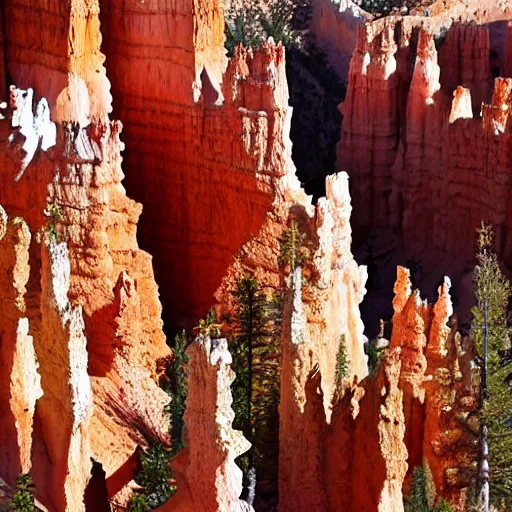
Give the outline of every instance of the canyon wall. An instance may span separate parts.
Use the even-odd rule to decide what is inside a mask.
[[[50,510],[85,510],[83,500],[90,477],[92,459],[103,466],[110,495],[115,494],[132,476],[130,471],[123,473],[138,445],[146,445],[151,438],[168,445],[170,441],[164,407],[170,398],[157,385],[158,366],[171,356],[162,331],[161,310],[150,256],[137,248],[136,229],[141,206],[127,197],[122,186],[120,123],[108,119],[110,96],[101,53],[97,1],[43,2],[3,2],[3,54],[9,82],[24,85],[24,89],[11,88],[7,104],[0,121],[0,201],[6,213],[2,227],[9,226],[2,242],[3,272],[8,272],[1,281],[3,302],[1,363],[6,387],[1,406],[6,439],[2,439],[2,476],[11,486],[20,472],[31,470],[41,502]]]
[[[347,95],[342,107],[344,118],[338,153],[338,168],[348,172],[353,181],[354,227],[360,239],[374,227],[392,230],[408,256],[426,262],[442,259],[445,269],[459,260],[449,271],[454,278],[459,276],[466,263],[473,260],[475,232],[482,220],[492,223],[497,231],[497,250],[507,264],[511,264],[510,241],[507,236],[509,219],[508,123],[499,112],[508,109],[508,81],[495,78],[498,73],[507,73],[508,65],[506,16],[508,11],[491,7],[475,13],[476,23],[465,23],[469,16],[467,12],[455,23],[456,8],[439,13],[433,7],[433,17],[422,19],[416,17],[388,18],[360,26],[350,69]]]
[[[6,364],[13,394],[5,393],[3,406],[14,417],[19,443],[5,443],[17,452],[8,456],[10,471],[4,476],[12,486],[19,471],[31,469],[43,503],[52,510],[82,510],[84,491],[90,476],[91,458],[103,465],[109,485],[125,485],[110,479],[126,463],[139,444],[145,445],[150,437],[169,444],[168,427],[163,410],[169,399],[156,383],[157,362],[169,356],[162,331],[158,298],[149,256],[136,248],[135,231],[140,207],[126,197],[121,186],[119,124],[107,122],[82,129],[77,125],[51,124],[44,98],[37,103],[36,118],[32,115],[32,90],[12,90],[11,109],[1,123],[2,165],[0,199],[17,230],[3,239],[7,270],[14,267],[14,277],[2,281],[2,294],[7,300],[3,322],[2,364]],[[21,418],[17,417],[20,405],[26,401],[29,406]],[[41,376],[42,397],[34,404],[38,395],[37,374]],[[31,136],[39,147],[32,152],[30,148]],[[28,359],[20,362],[20,351],[26,352]],[[28,365],[26,374],[19,374],[24,365]],[[31,458],[29,439],[34,439]],[[69,459],[78,453],[81,460]],[[31,410],[34,415],[32,436]],[[22,214],[27,224],[16,216]],[[42,137],[38,129],[46,130]]]
[[[259,233],[275,196],[276,182],[286,173],[285,146],[289,119],[283,48],[266,45],[255,51],[239,49],[229,62],[225,55],[221,2],[113,2],[103,4],[104,45],[116,112],[125,125],[126,151],[124,165],[129,193],[144,204],[140,237],[142,245],[153,255],[157,281],[169,283],[161,292],[169,329],[181,323],[190,326],[214,304],[213,295],[227,270],[233,256],[250,237]],[[142,71],[146,80],[139,80]]]
[[[227,60],[223,47],[223,15],[221,2],[71,0],[56,2],[5,0],[0,11],[4,28],[0,42],[8,82],[22,87],[10,89],[9,107],[0,111],[0,225],[1,378],[6,390],[0,401],[2,442],[0,469],[11,486],[19,472],[32,470],[40,500],[51,510],[84,510],[93,460],[104,468],[109,498],[118,493],[132,477],[137,447],[153,439],[169,447],[168,419],[163,411],[170,398],[157,386],[157,378],[171,355],[164,338],[153,261],[170,330],[204,315],[215,300],[218,318],[232,311],[235,280],[253,272],[262,288],[284,290],[280,419],[279,480],[280,510],[403,510],[402,496],[413,468],[427,458],[441,494],[462,505],[473,466],[472,436],[459,425],[474,427],[474,391],[468,381],[470,352],[462,353],[454,330],[445,327],[451,313],[447,281],[434,308],[421,301],[404,270],[400,270],[396,287],[394,329],[390,347],[376,376],[368,376],[359,306],[365,293],[366,269],[357,265],[351,253],[349,178],[342,172],[326,179],[326,197],[313,204],[300,187],[291,158],[290,125],[283,47],[269,43],[256,50],[239,49]],[[380,222],[426,243],[413,220],[435,215],[421,201],[426,193],[445,193],[438,183],[427,189],[426,173],[444,160],[443,139],[433,137],[432,148],[423,142],[435,130],[449,126],[493,131],[495,161],[504,167],[504,136],[494,133],[507,130],[508,81],[497,82],[493,103],[481,122],[468,115],[489,91],[490,67],[466,76],[467,65],[452,69],[447,81],[455,85],[464,80],[475,89],[473,101],[466,89],[458,89],[454,101],[438,101],[444,59],[427,30],[389,20],[360,28],[350,74],[340,157],[353,176],[356,203],[355,222],[364,228]],[[248,509],[239,499],[242,475],[233,461],[248,445],[232,428],[230,356],[224,340],[199,339],[190,348],[189,396],[185,418],[187,446],[173,463],[180,490],[162,510],[200,510]],[[294,220],[306,237],[310,257],[285,280],[280,260],[282,236]],[[444,44],[486,58],[486,28],[456,31]],[[126,156],[123,166],[130,195],[145,205],[138,238],[153,257],[137,247],[137,227],[142,205],[128,198],[121,183],[121,122],[108,120],[112,101],[103,52],[112,84],[114,115],[125,123]],[[342,393],[336,380],[336,357],[343,340],[351,366]],[[412,172],[390,170],[401,161],[411,161]],[[403,194],[423,189],[415,201]],[[404,225],[396,225],[402,205]],[[360,208],[361,202],[372,205],[369,213]]]

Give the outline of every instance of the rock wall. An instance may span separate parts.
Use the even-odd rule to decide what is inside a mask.
[[[116,115],[125,123],[127,188],[132,196],[144,204],[140,236],[142,246],[153,255],[157,281],[169,284],[161,290],[168,328],[181,324],[190,326],[214,304],[213,295],[226,272],[233,256],[251,236],[258,234],[274,199],[277,180],[287,172],[283,155],[289,114],[283,48],[266,45],[256,51],[239,50],[228,62],[224,48],[224,26],[221,1],[210,2],[104,2],[102,15],[108,68],[115,100]],[[142,69],[146,79],[139,80]],[[205,56],[205,47],[212,56]]]
[[[348,172],[353,181],[354,227],[359,239],[375,227],[392,229],[408,256],[427,262],[436,252],[437,258],[469,262],[473,259],[475,232],[482,219],[492,223],[498,233],[498,252],[510,265],[510,242],[506,235],[509,219],[508,197],[510,188],[508,174],[508,127],[494,128],[496,113],[507,104],[508,84],[503,80],[494,80],[494,73],[506,73],[509,66],[504,33],[506,26],[500,21],[507,13],[491,9],[476,16],[477,23],[453,23],[452,11],[436,13],[434,8],[434,15],[420,22],[416,17],[388,18],[360,26],[350,69],[347,96],[342,108],[344,117],[338,155],[338,167]],[[460,268],[451,274],[455,279]]]
[[[2,251],[6,269],[14,269],[14,282],[3,278],[0,295],[9,299],[1,321],[2,342],[1,357],[6,379],[17,396],[1,403],[10,442],[2,453],[1,473],[11,486],[19,472],[32,468],[37,491],[48,510],[84,510],[83,497],[91,469],[91,458],[103,466],[110,495],[114,495],[131,477],[130,472],[119,478],[139,444],[144,446],[151,437],[165,444],[170,443],[164,408],[169,399],[156,383],[160,363],[170,356],[162,330],[161,309],[150,256],[137,248],[136,229],[141,206],[127,197],[122,186],[120,123],[109,121],[110,97],[101,52],[97,1],[74,1],[66,2],[3,2],[3,50],[9,81],[25,85],[27,89],[12,89],[8,109],[3,109],[0,124],[0,202],[12,220]],[[34,401],[38,395],[37,374],[41,376],[42,395],[34,408]],[[31,355],[32,338],[39,369]],[[21,353],[27,353],[27,360],[20,361]]]
[[[283,48],[269,43],[254,51],[238,49],[230,61],[224,55],[221,2],[68,0],[59,2],[5,0],[0,9],[3,25],[0,47],[8,81],[24,87],[10,89],[9,107],[0,109],[0,205],[0,225],[1,381],[8,390],[0,401],[0,471],[11,486],[19,472],[32,469],[38,494],[48,510],[81,510],[94,461],[103,467],[109,497],[116,495],[131,478],[136,448],[151,438],[169,446],[168,422],[163,412],[168,398],[155,381],[168,356],[151,256],[138,248],[136,235],[141,206],[127,197],[121,182],[121,122],[110,121],[111,99],[103,62],[99,24],[100,6],[115,112],[125,123],[127,186],[145,207],[140,238],[153,255],[171,329],[205,314],[215,297],[219,317],[231,310],[235,280],[252,271],[263,288],[286,289],[282,338],[279,473],[281,510],[403,510],[401,499],[413,467],[428,458],[440,493],[461,505],[473,467],[472,434],[475,429],[475,392],[469,380],[469,351],[463,352],[454,331],[445,327],[451,312],[446,281],[434,309],[420,300],[404,270],[398,271],[392,344],[376,376],[368,378],[360,309],[367,275],[351,256],[350,201],[347,174],[328,177],[325,196],[314,207],[295,177],[289,138],[290,115]],[[496,186],[505,177],[510,82],[498,80],[491,105],[484,108],[482,121],[473,118],[473,110],[490,89],[490,67],[484,65],[491,43],[485,27],[453,29],[439,53],[428,27],[418,32],[417,21],[388,20],[360,27],[351,66],[340,159],[353,176],[357,223],[364,228],[377,224],[403,232],[403,239],[454,247],[453,223],[466,212],[451,213],[448,192],[461,183],[467,149],[459,140],[483,141],[496,177],[483,211],[492,198],[498,220],[502,219],[508,186]],[[241,475],[233,461],[248,445],[231,427],[229,354],[224,340],[198,339],[190,349],[189,397],[185,419],[188,444],[174,463],[181,490],[162,510],[240,510]],[[280,257],[282,235],[293,219],[307,237],[310,257],[285,285]],[[336,358],[342,338],[351,364],[344,396],[335,381]],[[477,55],[481,73],[471,72],[465,62],[444,74],[450,54]],[[461,83],[476,90],[458,89],[452,103],[444,96],[443,83],[452,88]],[[428,176],[446,163],[445,181],[429,184]],[[499,242],[506,253],[509,242],[502,233]],[[426,202],[435,195],[439,209]],[[471,190],[483,187],[476,177]]]

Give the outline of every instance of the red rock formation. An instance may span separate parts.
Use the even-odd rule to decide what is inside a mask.
[[[136,226],[142,207],[127,197],[121,184],[120,153],[124,145],[119,141],[120,123],[108,121],[106,114],[110,109],[109,89],[102,63],[97,1],[73,1],[46,6],[11,1],[4,3],[2,14],[11,21],[3,38],[6,64],[11,80],[36,87],[37,107],[33,113],[33,90],[11,90],[11,109],[0,123],[0,201],[11,216],[22,215],[33,234],[40,229],[61,242],[57,272],[64,273],[65,288],[52,278],[54,256],[48,256],[33,240],[28,250],[30,273],[25,298],[29,330],[20,330],[19,349],[23,349],[22,333],[31,334],[40,366],[43,395],[36,405],[33,468],[36,486],[46,505],[57,510],[83,510],[83,494],[89,477],[91,456],[104,467],[107,480],[128,462],[137,446],[151,437],[169,444],[168,423],[163,410],[169,399],[156,383],[157,362],[169,356],[162,330],[161,311],[149,255],[137,249]],[[23,468],[30,468],[26,455],[30,424],[18,426],[18,435],[23,441]],[[9,468],[8,478],[12,484],[21,462]],[[13,295],[6,280],[1,294]],[[119,481],[112,484],[111,495],[118,491]],[[12,337],[12,326],[1,324]],[[31,42],[36,35],[42,44]],[[13,457],[17,445],[12,443]]]
[[[266,45],[256,51],[239,50],[229,62],[224,56],[222,11],[219,1],[209,2],[160,2],[158,7],[139,3],[131,5],[116,0],[105,5],[103,17],[107,63],[119,116],[125,124],[127,186],[135,198],[144,204],[141,239],[143,245],[154,257],[157,280],[168,284],[162,291],[162,300],[171,326],[180,320],[190,323],[205,315],[213,302],[212,296],[226,273],[233,256],[248,239],[260,231],[275,194],[275,183],[286,171],[283,156],[284,136],[287,114],[287,97],[283,48]],[[176,18],[180,20],[176,31],[167,28]],[[140,82],[141,69],[148,79]]]
[[[30,232],[27,225],[19,218],[8,221],[6,212],[0,206],[0,260],[1,264],[0,283],[0,301],[3,320],[2,321],[0,372],[1,384],[3,391],[0,402],[1,434],[0,467],[6,469],[2,473],[2,477],[9,482],[14,482],[19,474],[29,472],[32,466],[31,454],[33,421],[36,401],[41,395],[40,377],[34,349],[33,338],[29,334],[29,323],[26,314],[25,292],[30,270],[29,259]]]
[[[158,510],[165,511],[194,512],[200,510],[205,512],[254,510],[247,503],[239,499],[242,489],[242,472],[235,462],[235,458],[244,453],[250,448],[250,443],[245,439],[240,431],[233,430],[231,426],[235,415],[231,408],[232,400],[230,386],[235,377],[234,373],[231,369],[231,356],[228,350],[226,339],[211,339],[207,337],[198,337],[188,350],[189,355],[187,408],[184,416],[185,430],[185,447],[172,463],[177,479],[178,493]]]
[[[379,20],[360,29],[356,49],[353,56],[346,99],[343,105],[344,118],[337,166],[350,174],[354,185],[355,230],[359,236],[374,226],[392,228],[399,237],[407,255],[428,263],[433,253],[446,261],[442,264],[446,268],[456,259],[463,263],[450,271],[453,278],[458,277],[465,262],[472,260],[475,231],[482,219],[492,223],[498,233],[498,252],[510,263],[510,244],[507,238],[509,179],[506,171],[508,130],[490,128],[488,119],[507,102],[504,81],[496,82],[492,101],[491,50],[490,25],[451,24],[450,16],[459,8],[454,4],[447,13],[433,7],[434,16],[423,20],[416,45],[415,35],[420,18],[410,17]],[[477,13],[476,20],[481,23],[503,18],[507,13],[491,9]],[[492,105],[483,107],[483,123],[478,117],[482,103]],[[473,113],[466,105],[468,99],[472,104]],[[498,55],[504,62],[506,67],[506,55]],[[462,97],[460,86],[468,90]]]
[[[457,510],[464,510],[467,489],[476,470],[475,435],[478,431],[475,415],[476,395],[472,386],[469,365],[471,353],[463,352],[456,326],[448,327],[447,323],[452,314],[448,279],[440,289],[440,298],[432,308],[420,299],[417,291],[413,292],[407,271],[400,267],[395,288],[393,335],[376,376],[370,377],[346,387],[345,395],[335,402],[331,419],[322,406],[323,402],[321,376],[318,365],[310,366],[317,356],[305,343],[294,326],[301,323],[293,320],[304,310],[297,287],[284,312],[285,324],[283,332],[283,361],[280,415],[280,506],[285,510],[381,510],[403,510],[403,494],[409,487],[406,475],[426,460],[432,470],[438,493],[455,505]],[[302,389],[304,400],[297,394]]]
[[[307,263],[293,273],[284,311],[282,383],[280,411],[280,506],[282,510],[360,510],[401,511],[407,471],[428,459],[439,491],[461,507],[474,454],[466,426],[474,427],[475,398],[469,380],[469,355],[461,353],[456,336],[444,326],[450,314],[447,282],[433,310],[412,291],[407,273],[400,269],[396,288],[394,327],[391,345],[376,376],[368,379],[359,308],[367,275],[351,256],[350,207],[347,176],[340,173],[327,179],[327,194],[314,208],[295,179],[288,135],[290,118],[282,47],[267,44],[255,51],[239,49],[229,62],[224,55],[221,2],[113,2],[103,3],[105,47],[115,96],[116,112],[126,124],[127,170],[131,191],[146,205],[141,238],[154,257],[171,321],[192,320],[206,312],[217,289],[218,313],[230,312],[234,280],[252,271],[262,287],[283,287],[279,240],[292,219],[307,236],[311,252]],[[68,0],[54,3],[5,0],[0,13],[4,20],[0,51],[10,78],[26,89],[11,89],[10,109],[0,121],[0,201],[11,216],[22,215],[27,224],[13,222],[0,244],[0,263],[11,274],[0,273],[2,383],[11,390],[0,401],[2,435],[7,442],[0,454],[0,474],[12,483],[18,472],[33,467],[38,493],[50,510],[81,510],[93,459],[103,467],[110,497],[131,479],[136,447],[150,437],[169,445],[168,426],[163,410],[169,398],[156,384],[157,362],[168,358],[150,255],[138,249],[136,232],[141,206],[127,198],[122,185],[120,123],[108,119],[110,96],[101,53],[98,0]],[[494,223],[508,228],[508,108],[511,86],[507,80],[497,81],[491,105],[483,107],[483,121],[472,118],[472,110],[490,91],[489,38],[486,27],[453,29],[438,56],[433,35],[445,22],[433,17],[413,42],[419,19],[409,18],[399,26],[395,17],[360,28],[351,67],[340,156],[341,165],[353,174],[359,226],[392,226],[421,251],[434,244],[456,256],[479,217],[492,214]],[[186,426],[187,445],[174,464],[181,490],[162,510],[240,510],[241,475],[233,460],[248,446],[232,428],[229,386],[232,377],[225,342],[201,339],[192,346]],[[336,405],[335,361],[342,336],[351,362],[348,391]],[[32,343],[40,366],[42,396],[36,404],[38,375]],[[504,229],[499,242],[505,255],[512,250]],[[463,64],[451,67],[451,54],[461,55]],[[42,230],[40,246],[28,235]],[[466,66],[474,54],[479,69]]]

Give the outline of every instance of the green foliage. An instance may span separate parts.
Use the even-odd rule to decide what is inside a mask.
[[[198,324],[193,331],[204,336],[209,336],[212,338],[217,338],[221,336],[222,326],[221,324],[216,323],[216,316],[213,307],[208,313],[206,319],[200,319]]]
[[[404,498],[404,508],[405,512],[452,512],[453,510],[450,504],[441,498],[436,500],[436,490],[432,474],[427,462],[425,461],[422,466],[415,468],[412,475],[412,485],[408,496]]]
[[[226,20],[225,25],[226,40],[225,45],[229,56],[232,56],[236,47],[240,44],[246,48],[250,48],[258,46],[263,42],[252,28],[250,23],[248,23],[247,14],[240,13],[230,20]]]
[[[177,489],[170,482],[172,475],[169,465],[172,454],[171,450],[166,450],[160,443],[152,443],[149,449],[142,454],[141,459],[141,464],[142,468],[135,478],[136,483],[144,488],[143,493],[149,507],[155,508],[166,502]]]
[[[55,242],[59,242],[58,224],[59,224],[62,218],[62,215],[60,207],[56,202],[48,204],[43,213],[48,220],[47,223],[47,228],[49,235]]]
[[[344,379],[349,375],[350,367],[350,362],[347,355],[347,351],[345,335],[341,334],[339,346],[336,358],[335,375],[335,382],[337,391],[340,392],[343,385]]]
[[[14,512],[36,512],[35,502],[32,489],[33,489],[33,483],[29,474],[21,474],[17,479],[16,491],[9,505],[7,510]]]
[[[141,469],[134,480],[143,488],[142,492],[133,495],[130,504],[130,511],[146,511],[159,506],[166,502],[178,489],[172,482],[172,474],[169,464],[171,460],[183,447],[183,418],[185,411],[188,391],[187,374],[187,366],[189,357],[186,352],[186,346],[187,340],[185,330],[176,335],[172,363],[168,369],[169,383],[164,389],[170,395],[171,399],[168,409],[172,442],[172,450],[168,450],[158,443],[151,443],[150,448],[141,455]]]
[[[472,310],[472,334],[479,357],[483,358],[484,322],[484,302],[487,297],[488,311],[488,362],[487,391],[483,400],[481,413],[482,421],[488,428],[489,459],[490,471],[490,493],[491,503],[499,510],[512,510],[512,390],[506,380],[512,375],[512,361],[500,356],[510,345],[510,331],[507,325],[507,309],[511,286],[501,271],[493,246],[493,230],[483,223],[478,233],[477,265],[474,272],[475,294],[477,304]]]
[[[433,512],[453,512],[453,508],[452,507],[448,502],[441,498],[440,497],[434,507]]]
[[[294,219],[291,223],[290,228],[284,232],[281,241],[281,248],[280,261],[281,265],[289,267],[292,274],[296,267],[303,265],[309,255],[309,248],[306,246],[307,240],[306,234],[301,232],[297,223]]]
[[[128,509],[129,512],[149,512],[152,510],[148,503],[147,498],[142,494],[138,493],[134,493],[129,500]]]
[[[369,375],[374,375],[377,371],[379,367],[380,363],[384,350],[385,349],[379,349],[373,342],[369,342],[367,346],[368,363]]]
[[[296,44],[300,44],[303,36],[302,31],[296,30],[293,26],[293,21],[296,10],[304,4],[304,2],[293,1],[289,0],[278,0],[270,3],[268,7],[268,11],[261,11],[261,25],[267,37],[272,37],[276,43],[280,42],[287,48]]]
[[[279,401],[279,373],[280,357],[279,342],[280,312],[281,308],[280,297],[274,293],[266,293],[260,289],[257,280],[250,274],[238,280],[233,295],[234,299],[233,334],[230,338],[229,344],[233,359],[233,367],[236,377],[232,385],[233,407],[235,413],[234,428],[242,430],[245,436],[253,445],[249,453],[240,456],[237,462],[245,472],[254,463],[263,465],[268,457],[267,441],[276,431],[277,406]]]
[[[377,17],[382,16],[386,16],[393,13],[400,13],[403,15],[408,15],[413,7],[419,8],[421,14],[421,8],[425,9],[432,4],[435,0],[421,0],[421,3],[417,0],[355,0],[355,3],[363,9]]]
[[[169,393],[171,397],[171,431],[173,446],[173,455],[179,452],[183,445],[183,418],[186,407],[186,401],[188,392],[187,373],[187,368],[189,357],[186,352],[186,344],[187,340],[185,331],[176,335],[174,351],[171,367],[171,384]]]
[[[226,46],[229,56],[233,55],[235,47],[240,44],[247,48],[259,46],[272,36],[276,44],[280,41],[285,47],[289,47],[303,44],[304,30],[294,28],[294,19],[298,10],[307,6],[307,0],[276,0],[263,7],[259,2],[254,2],[250,5],[227,13],[225,26],[226,38]]]

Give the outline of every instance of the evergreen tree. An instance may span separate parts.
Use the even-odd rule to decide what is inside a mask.
[[[171,470],[169,465],[172,454],[170,450],[166,450],[160,443],[152,443],[149,449],[142,454],[141,459],[141,469],[135,479],[136,483],[144,488],[142,492],[146,501],[150,508],[155,508],[160,506],[168,500],[172,494],[176,492],[177,488],[170,483],[172,476]]]
[[[281,302],[280,293],[273,290],[261,290],[255,277],[248,275],[236,282],[236,287],[233,293],[234,298],[233,333],[229,338],[230,350],[233,356],[233,367],[236,377],[232,385],[233,407],[235,413],[234,428],[241,430],[252,445],[251,450],[237,459],[238,464],[248,477],[250,473],[254,482],[254,472],[251,468],[256,470],[255,475],[259,481],[277,482],[278,460],[279,418],[278,414],[279,394]],[[278,490],[266,485],[272,501],[277,494]]]
[[[512,510],[512,391],[510,385],[510,379],[512,375],[512,361],[506,355],[510,346],[510,330],[507,324],[507,309],[511,288],[510,284],[501,271],[496,254],[493,249],[493,230],[483,223],[478,233],[477,265],[474,272],[475,295],[477,304],[472,310],[472,334],[479,357],[482,364],[484,354],[483,346],[485,329],[484,320],[485,303],[487,303],[488,359],[486,381],[486,389],[482,395],[481,421],[488,429],[489,460],[490,470],[490,497],[492,505],[499,510]],[[484,370],[481,364],[481,373]]]
[[[188,356],[186,352],[187,337],[184,330],[176,335],[172,362],[168,369],[168,384],[163,387],[170,396],[171,401],[168,407],[168,411],[170,418],[170,429],[172,441],[172,449],[167,449],[159,443],[151,443],[149,448],[141,456],[141,469],[135,478],[136,483],[143,487],[142,492],[134,494],[130,502],[130,511],[141,512],[163,505],[178,489],[172,482],[173,475],[169,465],[171,460],[183,447],[183,418],[186,407],[186,401],[188,392],[187,373]]]
[[[261,347],[267,333],[265,327],[268,318],[267,304],[264,296],[259,289],[258,283],[254,276],[248,275],[238,280],[233,294],[235,305],[234,321],[235,323],[234,336],[230,344],[236,378],[232,386],[233,398],[233,408],[235,412],[234,428],[242,430],[246,438],[254,445],[253,424],[253,372],[255,349]],[[239,460],[243,470],[247,471],[252,461],[254,451],[252,447],[249,453],[242,455]]]
[[[404,508],[405,512],[453,512],[452,507],[444,499],[440,498],[436,500],[436,490],[431,471],[426,460],[423,465],[415,468],[412,475],[412,485],[408,496],[404,498]]]
[[[189,358],[185,350],[187,340],[185,330],[175,336],[175,344],[173,358],[171,366],[171,384],[169,393],[171,397],[171,430],[173,445],[173,455],[179,452],[183,445],[183,418],[186,406],[186,400],[188,392],[187,375],[187,366]]]
[[[338,396],[341,394],[343,386],[343,382],[349,374],[350,368],[350,362],[348,358],[345,336],[343,333],[340,338],[339,346],[336,358],[335,374],[336,394]]]
[[[301,232],[297,223],[294,219],[290,224],[290,228],[284,232],[281,241],[281,248],[280,261],[281,265],[289,267],[291,275],[293,274],[297,266],[302,266],[309,255],[309,250],[306,245],[307,239],[306,234]]]

